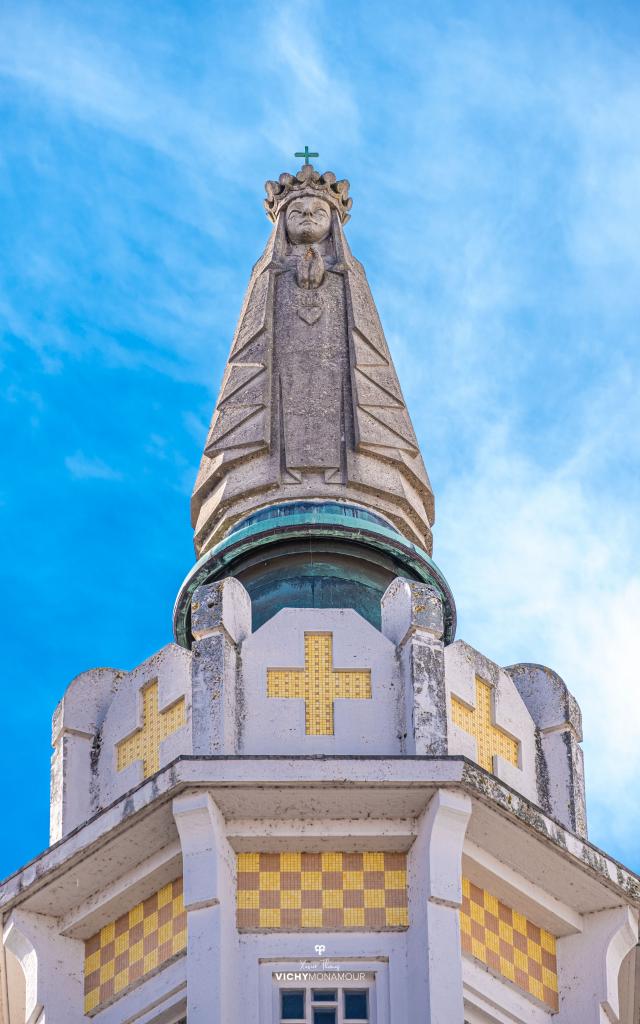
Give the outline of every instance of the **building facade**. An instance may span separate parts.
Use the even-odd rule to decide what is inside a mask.
[[[192,510],[197,560],[175,600],[174,641],[129,672],[97,667],[72,680],[52,718],[51,847],[0,886],[4,938],[0,1006],[8,1024],[286,1024],[543,1024],[638,1024],[636,957],[640,879],[588,842],[578,705],[560,676],[536,663],[500,666],[456,637],[455,603],[446,579],[432,559],[433,493],[363,269],[350,253],[344,230],[351,206],[348,183],[308,165],[267,184],[266,210],[275,228],[251,276],[194,490]]]

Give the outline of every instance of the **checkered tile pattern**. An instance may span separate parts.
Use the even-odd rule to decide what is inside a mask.
[[[333,670],[332,633],[305,633],[305,669],[267,669],[267,693],[269,697],[302,699],[305,703],[305,732],[309,735],[334,735],[334,700],[339,698],[358,699],[372,699],[370,669]]]
[[[183,696],[161,712],[158,708],[158,681],[154,680],[141,689],[143,718],[143,725],[127,737],[116,744],[117,754],[117,768],[119,772],[140,759],[143,763],[143,777],[148,778],[160,769],[159,751],[161,741],[185,725],[185,700]]]
[[[554,1011],[558,1011],[558,984],[555,937],[468,880],[463,878],[463,899],[460,918],[462,948],[464,952],[473,956],[501,976],[511,981]]]
[[[453,695],[451,701],[452,722],[457,726],[474,737],[477,745],[477,760],[481,767],[490,772],[494,769],[493,758],[497,755],[513,765],[518,766],[519,743],[494,723],[492,703],[492,686],[476,676],[476,705],[474,709],[470,708],[463,702]]]
[[[184,909],[182,877],[168,884],[116,920],[103,927],[100,931],[85,943],[85,1013],[91,1013],[187,948],[187,917]]]
[[[237,921],[239,929],[245,931],[326,931],[359,930],[373,931],[401,929],[408,927],[406,854],[381,852],[347,853],[320,853],[289,852],[285,853],[242,853],[237,856]]]

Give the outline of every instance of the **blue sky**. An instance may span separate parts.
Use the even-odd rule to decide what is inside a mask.
[[[1,769],[6,801],[0,876],[37,854],[47,844],[50,716],[71,677],[93,665],[130,668],[170,640],[172,601],[193,560],[188,500],[244,289],[270,229],[261,205],[263,181],[298,166],[292,154],[306,144],[322,153],[317,164],[351,180],[354,209],[348,232],[353,250],[366,266],[436,493],[435,555],[457,595],[460,636],[502,664],[528,660],[547,664],[562,675],[583,706],[591,839],[640,870],[640,669],[636,645],[640,620],[640,345],[640,7],[634,3],[501,2],[315,5],[178,2],[43,3],[9,0],[0,13],[0,213],[2,226],[0,379],[3,681]]]

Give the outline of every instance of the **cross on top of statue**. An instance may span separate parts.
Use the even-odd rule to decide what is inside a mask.
[[[306,144],[303,152],[297,152],[293,155],[297,158],[304,158],[305,165],[308,165],[310,162],[310,158],[314,158],[319,157],[319,153],[315,152],[310,152],[308,146]]]

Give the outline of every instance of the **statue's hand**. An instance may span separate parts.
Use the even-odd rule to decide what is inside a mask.
[[[303,257],[298,261],[297,276],[297,282],[300,287],[308,289],[316,289],[322,284],[324,277],[325,270],[323,257],[313,246],[309,246]]]

